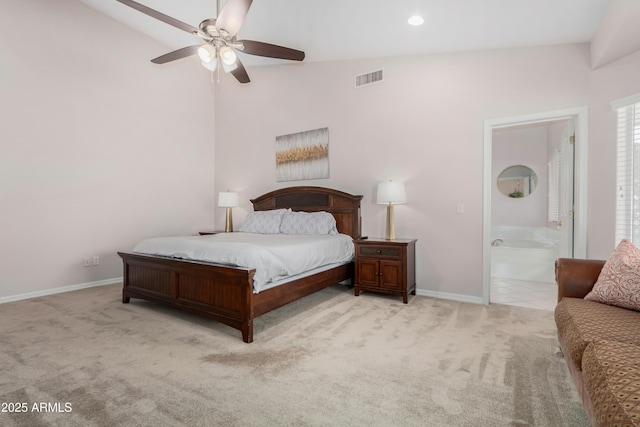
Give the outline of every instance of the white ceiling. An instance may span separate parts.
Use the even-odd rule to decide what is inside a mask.
[[[586,42],[592,40],[611,0],[254,0],[237,39],[253,39],[306,51],[306,61],[320,61],[416,54]],[[184,46],[198,44],[198,38],[143,14],[114,0],[78,0],[167,45],[167,52],[149,52],[149,59]],[[149,7],[196,27],[203,19],[216,17],[216,0],[135,0]],[[425,20],[424,26],[416,27],[408,26],[407,19],[414,14],[421,14]],[[258,58],[243,54],[242,59],[245,64],[280,63],[280,60],[257,61]]]

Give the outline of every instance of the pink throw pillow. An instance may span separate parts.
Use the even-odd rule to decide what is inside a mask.
[[[631,241],[624,239],[619,243],[614,252],[606,262],[592,290],[584,299],[634,310],[640,311],[640,250]]]

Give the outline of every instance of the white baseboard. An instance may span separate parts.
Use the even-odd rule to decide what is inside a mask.
[[[50,289],[11,296],[0,298],[0,304],[15,301],[50,295],[84,289],[93,287],[109,285],[119,283],[123,280],[122,276],[117,278],[107,279],[98,281],[74,285]]]
[[[108,279],[92,282],[68,286],[38,291],[22,294],[0,298],[0,304],[15,301],[56,294],[94,287],[114,284],[123,282],[123,277],[118,277],[116,278]],[[483,300],[482,297],[474,297],[465,295],[442,292],[416,289],[416,295],[437,298],[477,304],[483,304]]]
[[[440,299],[444,299],[457,301],[462,302],[478,304],[483,304],[483,297],[474,297],[466,295],[457,294],[417,289],[416,292],[417,295],[431,297]]]

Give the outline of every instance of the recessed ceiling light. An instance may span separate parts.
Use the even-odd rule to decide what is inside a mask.
[[[424,19],[421,16],[415,15],[408,19],[408,23],[411,25],[416,26],[422,25],[424,23]]]

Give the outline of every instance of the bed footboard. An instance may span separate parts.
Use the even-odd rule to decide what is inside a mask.
[[[133,297],[162,303],[211,318],[241,331],[243,340],[248,343],[253,342],[253,277],[256,271],[201,262],[194,262],[169,258],[119,252],[124,264],[122,303],[128,303]]]

